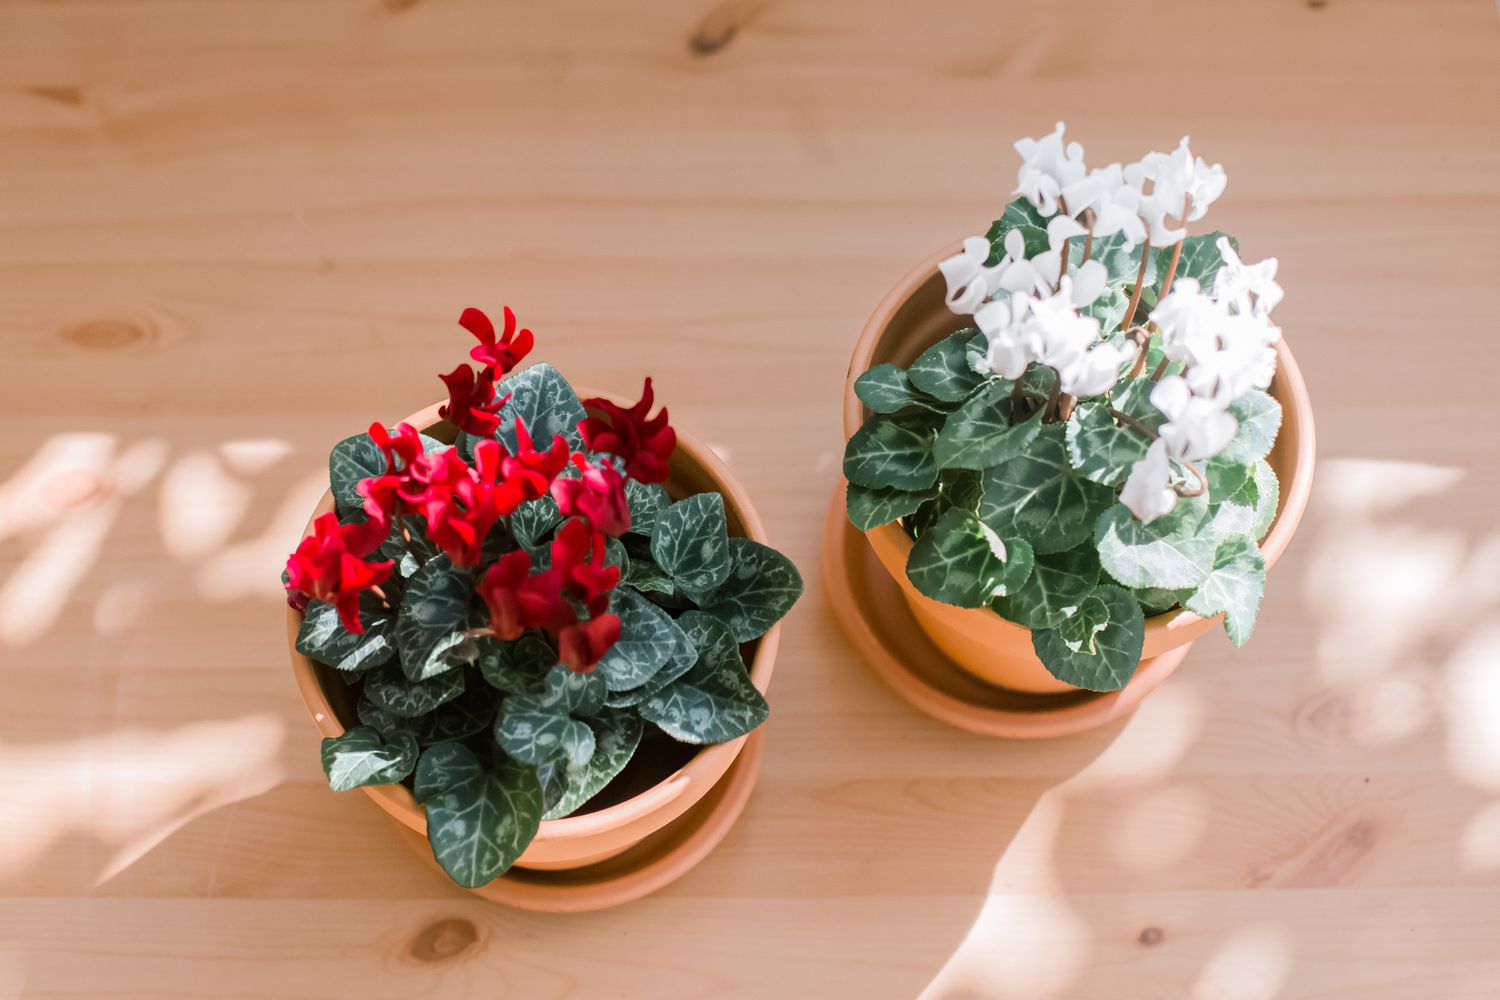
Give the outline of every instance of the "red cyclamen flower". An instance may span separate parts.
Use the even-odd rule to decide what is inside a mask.
[[[563,585],[586,606],[593,615],[601,614],[608,606],[609,594],[618,583],[621,575],[620,567],[606,564],[606,537],[580,518],[574,517],[566,521],[558,531],[551,545],[551,567],[561,573]]]
[[[591,673],[605,654],[620,638],[622,627],[620,618],[613,614],[602,614],[583,622],[576,623],[563,629],[558,637],[559,659],[576,673]]]
[[[616,454],[624,460],[624,472],[641,483],[663,483],[668,478],[668,461],[676,446],[676,433],[668,424],[668,411],[663,407],[655,417],[647,417],[655,398],[651,378],[646,377],[641,400],[627,410],[602,397],[583,400],[584,406],[604,412],[608,418],[590,417],[579,423],[579,428],[589,449]]]
[[[504,332],[497,341],[494,325],[487,315],[478,309],[471,307],[464,310],[459,320],[460,325],[471,333],[480,343],[471,350],[471,358],[496,373],[497,377],[505,375],[515,368],[533,348],[534,338],[531,330],[523,328],[517,332],[517,322],[514,312],[508,307],[504,308]]]
[[[584,516],[594,528],[607,534],[618,536],[630,529],[630,513],[624,490],[624,479],[618,471],[606,464],[598,466],[589,465],[582,455],[574,454],[572,462],[582,473],[581,478],[557,478],[552,484],[551,493],[563,516]]]
[[[503,449],[497,441],[485,440],[475,444],[475,465],[471,468],[457,454],[455,449],[448,449],[425,456],[412,465],[409,479],[400,490],[401,498],[419,508],[426,520],[428,537],[444,551],[456,566],[471,567],[480,563],[483,542],[497,520],[514,512],[523,498],[519,485],[500,478]]]
[[[439,409],[439,416],[449,420],[460,430],[477,437],[492,437],[500,425],[499,411],[511,397],[496,399],[494,391],[494,372],[489,369],[483,369],[477,377],[469,365],[459,365],[450,373],[439,376],[449,390],[449,402]]]
[[[394,568],[394,562],[371,563],[362,558],[371,551],[364,525],[342,525],[331,511],[314,520],[313,534],[304,538],[287,562],[287,589],[335,606],[344,629],[352,633],[362,633],[364,629],[359,616],[359,600],[361,592],[379,586],[389,578]]]
[[[392,474],[406,470],[423,454],[424,450],[418,431],[406,422],[399,423],[393,436],[381,423],[375,422],[368,428],[368,435],[381,451],[387,463],[386,474]]]
[[[563,436],[555,435],[549,451],[537,452],[522,419],[517,417],[515,427],[518,447],[516,454],[503,458],[502,467],[506,480],[516,482],[527,500],[534,500],[547,493],[552,483],[569,462],[570,450]]]
[[[562,596],[561,575],[553,569],[532,576],[530,555],[524,550],[515,550],[503,556],[488,568],[477,588],[491,615],[491,628],[500,639],[511,640],[518,638],[526,628],[542,628],[552,631],[559,631],[576,621],[576,613]]]

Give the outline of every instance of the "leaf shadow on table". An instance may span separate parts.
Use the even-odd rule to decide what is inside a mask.
[[[1479,996],[1500,992],[1500,964],[1482,935],[1453,933],[1473,918],[1477,889],[1491,908],[1500,896],[1500,674],[1500,537],[1476,504],[1454,505],[1466,475],[1463,469],[1379,460],[1335,459],[1321,463],[1314,505],[1286,559],[1272,571],[1260,633],[1239,653],[1217,636],[1199,642],[1183,669],[1145,703],[1106,754],[1043,797],[995,865],[984,911],[922,995],[933,1000],[1036,998],[1205,997],[1262,1000],[1354,995],[1370,1000],[1420,995]]]

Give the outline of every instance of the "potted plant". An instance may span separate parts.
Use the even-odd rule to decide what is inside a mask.
[[[428,838],[435,861],[463,887],[483,887],[513,866],[574,869],[620,853],[683,814],[725,775],[748,734],[767,718],[766,689],[775,655],[775,626],[799,596],[802,582],[791,562],[764,543],[764,531],[738,485],[711,451],[670,426],[665,408],[654,415],[651,379],[633,406],[600,395],[581,401],[561,374],[544,363],[512,373],[534,344],[508,308],[500,332],[483,313],[470,308],[459,321],[479,341],[467,363],[442,376],[449,398],[390,429],[380,423],[335,445],[329,459],[330,487],[287,565],[288,627],[298,684],[321,730],[323,767],[334,791],[363,788],[397,819]]]
[[[1080,145],[1064,143],[1062,123],[1046,138],[1021,140],[1018,194],[984,236],[966,239],[961,253],[919,268],[882,302],[857,345],[845,402],[847,515],[897,582],[923,631],[957,664],[991,683],[1026,692],[1115,691],[1127,686],[1141,662],[1178,650],[1220,619],[1234,644],[1244,644],[1255,626],[1266,571],[1285,548],[1304,508],[1312,478],[1312,424],[1305,386],[1270,314],[1280,299],[1275,260],[1244,264],[1231,236],[1187,233],[1225,189],[1224,170],[1190,154],[1186,138],[1172,154],[1151,153],[1138,163],[1087,170]]]

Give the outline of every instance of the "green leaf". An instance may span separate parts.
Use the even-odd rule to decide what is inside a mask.
[[[1029,258],[1048,249],[1049,243],[1046,227],[1047,219],[1041,216],[1028,200],[1023,197],[1008,203],[1001,217],[993,223],[987,233],[992,249],[988,264],[992,266],[1000,261],[1003,252],[1004,238],[1011,229],[1019,229],[1025,242],[1025,254]]]
[[[761,693],[755,688],[736,648],[729,656],[721,642],[705,642],[694,667],[680,678],[643,700],[638,709],[640,716],[680,742],[695,744],[720,743],[748,733],[762,723],[770,711]]]
[[[559,508],[549,494],[536,499],[524,502],[510,515],[509,526],[519,545],[529,549],[543,544],[551,532],[562,520]]]
[[[610,691],[630,690],[648,682],[671,658],[681,639],[679,627],[663,610],[630,590],[617,588],[611,599],[610,610],[621,618],[621,634],[619,640],[605,653],[597,671]]]
[[[513,696],[506,699],[495,727],[496,742],[507,755],[516,760],[535,766],[560,758],[565,761],[568,770],[576,770],[587,765],[595,750],[594,732],[587,724],[554,707],[544,706],[539,700],[522,696]]]
[[[608,703],[611,707],[622,708],[634,706],[663,689],[691,670],[703,655],[722,655],[725,644],[732,649],[734,657],[739,658],[738,646],[726,624],[701,611],[690,610],[683,613],[676,621],[681,641],[666,665],[642,686],[626,691],[611,693]]]
[[[1089,595],[1074,614],[1054,628],[1033,631],[1033,646],[1038,657],[1056,678],[1074,686],[1094,691],[1112,691],[1121,689],[1128,683],[1140,661],[1144,637],[1144,619],[1141,609],[1130,594],[1114,585],[1100,585]]]
[[[1125,413],[1153,433],[1158,432],[1165,419],[1165,415],[1150,402],[1150,394],[1156,383],[1147,376],[1122,380],[1113,393],[1113,404],[1115,408]]]
[[[1235,436],[1218,456],[1223,461],[1249,465],[1264,459],[1274,444],[1282,419],[1282,411],[1279,403],[1267,393],[1257,390],[1252,390],[1230,404],[1229,412],[1238,422],[1239,426]]]
[[[1032,629],[1053,628],[1072,613],[1097,584],[1100,571],[1097,553],[1090,542],[1066,551],[1036,555],[1034,568],[1024,585],[1010,595],[997,599],[993,604],[994,609],[1006,619]]]
[[[1252,530],[1253,537],[1258,540],[1265,537],[1270,530],[1277,514],[1279,499],[1279,482],[1275,472],[1268,462],[1262,460],[1255,464],[1252,481],[1256,492]]]
[[[362,786],[391,784],[400,781],[410,774],[417,760],[417,740],[409,731],[397,730],[385,735],[370,727],[360,726],[349,730],[340,736],[323,739],[321,753],[323,769],[333,791],[346,791]]]
[[[969,328],[952,334],[925,350],[913,363],[907,373],[911,384],[918,390],[940,401],[957,402],[965,398],[987,378],[971,368],[968,356],[968,345],[979,331]]]
[[[1038,555],[1070,549],[1087,538],[1099,513],[1108,505],[1113,495],[1110,489],[1082,478],[1069,462],[1063,425],[1053,423],[1042,427],[1027,453],[983,472],[983,495],[978,512],[981,519],[1004,538],[1025,537]]]
[[[543,809],[541,789],[533,769],[509,762],[497,771],[484,772],[460,782],[433,797],[426,805],[428,832],[435,858],[456,883],[471,889],[486,884],[509,868],[537,834]]]
[[[625,488],[631,519],[630,533],[646,537],[653,536],[657,517],[672,505],[671,497],[661,484],[643,484],[627,477]]]
[[[511,375],[497,387],[497,395],[510,394],[512,398],[500,412],[501,422],[497,437],[514,454],[518,447],[515,431],[516,419],[522,419],[531,438],[538,448],[546,449],[557,435],[563,436],[572,449],[583,449],[583,442],[577,426],[586,416],[583,406],[567,381],[556,369],[545,363],[540,363]]]
[[[1133,285],[1140,268],[1141,254],[1148,249],[1144,244],[1128,247],[1123,233],[1093,240],[1090,258],[1098,261],[1106,267],[1107,284],[1113,290],[1119,290],[1120,286]],[[1076,270],[1083,262],[1083,250],[1085,241],[1081,236],[1069,240],[1070,270]],[[1152,285],[1156,280],[1157,274],[1156,263],[1154,258],[1147,266],[1145,282]],[[1120,307],[1122,316],[1124,307],[1129,302],[1122,302]],[[1046,239],[1042,240],[1042,249],[1047,249]]]
[[[1212,564],[1216,542],[1209,530],[1209,508],[1203,497],[1180,498],[1173,511],[1147,524],[1142,523],[1123,504],[1117,503],[1098,518],[1095,539],[1102,567],[1119,583],[1132,588],[1155,587],[1173,589],[1195,587],[1205,579]]]
[[[1100,326],[1101,337],[1108,337],[1120,329],[1124,319],[1125,312],[1129,305],[1129,297],[1121,287],[1109,287],[1090,304],[1079,310],[1080,315],[1096,319]]]
[[[950,509],[940,516],[936,524],[918,538],[910,553],[906,567],[907,576],[921,593],[935,600],[961,607],[983,607],[998,594],[1019,587],[1030,572],[1031,556],[1030,546],[1017,538],[1013,547],[973,515],[960,509]]]
[[[630,560],[627,572],[623,578],[625,585],[638,591],[668,595],[676,593],[675,584],[669,575],[648,558],[637,558]]]
[[[1227,234],[1216,231],[1209,233],[1185,238],[1174,281],[1186,276],[1198,280],[1205,294],[1212,293],[1217,274],[1223,263],[1223,259],[1216,245],[1216,241]],[[1165,250],[1159,257],[1159,270],[1164,280],[1171,250]],[[1238,241],[1230,237],[1231,245],[1238,251]]]
[[[360,724],[373,728],[382,733],[405,729],[420,728],[421,720],[408,719],[394,714],[378,705],[363,692],[356,706],[356,714]]]
[[[947,417],[934,445],[934,458],[940,468],[983,470],[1020,456],[1034,441],[1041,428],[1041,410],[1036,411],[1018,424],[1012,424],[1009,419],[1011,384],[1007,381],[987,385]]]
[[[542,693],[545,678],[558,660],[555,650],[542,639],[532,634],[526,634],[513,641],[486,639],[480,641],[478,663],[481,674],[491,687],[511,694]]]
[[[869,409],[876,413],[893,413],[917,403],[915,392],[906,371],[894,364],[884,363],[873,367],[858,377],[854,386],[856,394]]]
[[[1159,588],[1139,588],[1131,592],[1145,615],[1150,616],[1167,612],[1180,604],[1182,599],[1181,591]]]
[[[849,482],[847,489],[846,503],[849,520],[859,531],[867,531],[913,513],[922,503],[936,495],[930,490],[917,492],[888,488],[871,488]]]
[[[411,719],[426,715],[464,692],[466,670],[452,670],[426,680],[410,680],[395,663],[368,674],[364,686],[364,694],[378,708],[400,718]]]
[[[633,713],[606,708],[596,717],[588,720],[595,737],[595,751],[585,767],[566,773],[567,786],[561,797],[550,805],[544,819],[556,819],[573,813],[596,795],[626,767],[639,745],[644,729],[641,719]]]
[[[927,489],[937,480],[938,469],[933,456],[934,430],[931,418],[921,413],[904,413],[895,415],[875,415],[868,419],[847,442],[843,462],[844,475],[851,483],[873,488],[887,487],[915,491]]]
[[[1225,539],[1220,543],[1214,556],[1212,569],[1200,585],[1183,603],[1187,609],[1203,617],[1212,617],[1222,612],[1225,616],[1225,629],[1234,645],[1243,646],[1254,630],[1265,582],[1265,561],[1254,541],[1244,535]]]
[[[802,580],[794,564],[777,550],[750,539],[732,537],[729,541],[731,571],[724,583],[705,600],[702,610],[726,623],[737,642],[748,642],[762,635],[786,615],[802,593]]]
[[[391,623],[388,610],[372,592],[367,591],[360,597],[360,615],[364,633],[351,633],[344,629],[334,606],[317,600],[310,601],[295,643],[297,651],[310,658],[339,670],[353,673],[370,669],[388,662],[397,650],[390,637]]]
[[[1247,482],[1251,479],[1253,469],[1250,465],[1227,461],[1221,456],[1216,456],[1205,463],[1204,470],[1208,483],[1208,498],[1212,504],[1227,500],[1247,506],[1253,506],[1253,496],[1240,500],[1234,499],[1242,490]]]
[[[471,684],[467,683],[462,694],[440,706],[424,719],[417,734],[419,743],[424,746],[463,739],[490,729],[496,717],[500,701],[495,691],[483,684]]]
[[[657,564],[675,580],[681,589],[693,594],[705,594],[720,585],[730,572],[727,526],[722,496],[711,492],[697,494],[675,503],[657,517],[651,544],[651,553]]]
[[[408,581],[396,625],[396,639],[401,651],[402,663],[408,677],[414,680],[423,680],[448,671],[465,662],[457,651],[462,643],[473,586],[472,575],[455,567],[445,554],[425,563]]]
[[[1116,423],[1103,403],[1087,402],[1080,405],[1066,427],[1066,444],[1070,463],[1085,479],[1107,486],[1119,486],[1124,483],[1135,463],[1144,457],[1151,440],[1143,433],[1131,427]]]
[[[1250,536],[1253,525],[1254,512],[1252,507],[1232,502],[1217,503],[1210,506],[1209,533],[1216,542],[1238,535],[1243,536]]]
[[[461,743],[453,742],[439,742],[424,750],[417,765],[412,786],[413,794],[418,803],[425,803],[433,797],[463,782],[479,777],[482,773],[482,768],[470,750]]]

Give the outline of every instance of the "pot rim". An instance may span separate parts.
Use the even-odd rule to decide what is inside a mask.
[[[1304,377],[1283,335],[1274,345],[1279,357],[1273,395],[1284,409],[1290,409],[1299,431],[1290,482],[1281,485],[1281,505],[1261,548],[1268,570],[1284,553],[1306,509],[1312,486],[1316,455],[1314,417]],[[866,408],[854,391],[855,382],[869,367],[876,350],[897,311],[937,272],[938,263],[952,254],[949,248],[931,255],[905,274],[883,297],[864,325],[852,355],[846,378],[843,415],[845,442],[857,431],[866,418]],[[915,543],[895,521],[864,532],[872,547],[896,550],[903,562]],[[1205,620],[1183,607],[1145,618],[1146,632],[1175,631],[1194,627]],[[1030,630],[999,615],[991,608],[982,609],[1003,625],[1027,634]]]
[[[752,733],[727,742],[703,746],[692,758],[657,784],[623,801],[590,813],[542,821],[533,842],[570,840],[590,837],[625,825],[667,803],[687,789],[698,775],[720,770],[719,781]],[[714,484],[743,526],[743,537],[769,545],[765,525],[751,503],[747,493],[722,458],[697,436],[676,428],[678,449],[700,468]],[[312,661],[294,649],[303,616],[288,606],[286,612],[289,651],[298,688],[317,728],[324,737],[337,737],[345,732],[319,680]],[[404,785],[361,786],[362,790],[401,823],[426,836],[425,809]],[[753,684],[764,695],[768,690],[776,658],[781,626],[779,622],[759,638],[748,670]],[[403,421],[424,431],[439,423],[438,410],[444,404],[435,403],[409,416]],[[622,397],[573,384],[573,391],[581,398],[602,397],[622,405],[629,405]],[[305,538],[312,531],[312,523],[320,513],[332,508],[331,489],[325,491],[300,537]]]

